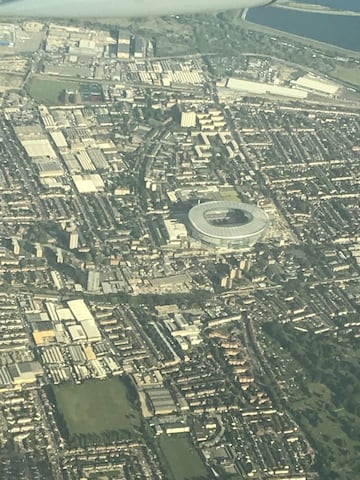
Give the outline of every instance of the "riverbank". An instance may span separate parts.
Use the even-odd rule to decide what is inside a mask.
[[[331,46],[332,50],[344,53],[355,52],[360,55],[360,36],[358,12],[354,12],[354,16],[336,15],[330,15],[326,13],[303,11],[275,6],[274,7],[251,9],[246,14],[246,20],[262,27],[284,32],[288,35],[293,35],[297,38],[301,37],[307,39],[310,43],[318,42],[324,45]]]
[[[238,17],[237,22],[240,27],[252,31],[269,34],[272,38],[277,38],[279,42],[284,42],[301,44],[310,49],[315,53],[320,51],[320,54],[324,54],[329,58],[333,57],[336,65],[332,71],[323,72],[318,70],[319,75],[324,75],[331,80],[335,81],[339,81],[346,84],[350,87],[360,88],[360,77],[358,74],[358,67],[354,61],[360,60],[360,52],[344,49],[333,45],[307,38],[284,31],[261,25],[239,18]],[[352,59],[352,62],[348,63],[347,59]],[[309,68],[309,70],[315,71],[314,68]]]
[[[311,46],[316,49],[317,48],[330,53],[341,56],[348,57],[350,56],[356,59],[360,59],[360,51],[354,50],[329,43],[312,38],[293,33],[283,29],[270,26],[255,22],[246,14],[245,20],[243,16],[239,21],[242,25],[252,29],[253,30],[268,33],[275,36],[284,36],[288,38],[301,43],[308,46]]]
[[[320,14],[332,15],[341,16],[356,16],[360,17],[360,12],[356,12],[351,10],[341,10],[329,7],[323,5],[315,4],[295,3],[291,2],[288,4],[274,4],[273,6],[276,8],[286,9],[288,10],[304,12]]]

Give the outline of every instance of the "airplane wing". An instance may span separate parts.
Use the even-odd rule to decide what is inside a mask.
[[[278,0],[0,0],[0,16],[5,17],[15,16],[23,18],[31,17],[52,18],[89,18],[158,16],[176,14],[195,13],[197,12],[247,8],[268,5],[273,3]]]

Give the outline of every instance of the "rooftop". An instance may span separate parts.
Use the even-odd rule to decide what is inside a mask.
[[[249,237],[263,232],[268,227],[268,217],[261,209],[254,205],[239,202],[223,201],[212,201],[197,205],[190,210],[189,215],[189,219],[192,226],[200,233],[209,237],[225,239],[228,240]]]

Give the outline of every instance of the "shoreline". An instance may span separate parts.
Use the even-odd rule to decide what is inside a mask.
[[[360,17],[360,12],[356,12],[351,10],[340,10],[329,7],[324,6],[315,4],[311,4],[295,3],[291,2],[288,4],[277,4],[271,5],[275,8],[277,8],[306,13],[312,13],[329,15],[340,16]]]
[[[242,25],[250,27],[255,30],[264,31],[270,34],[275,35],[282,35],[286,36],[290,39],[293,39],[302,43],[330,51],[335,54],[342,55],[349,57],[360,58],[360,51],[354,50],[349,49],[342,47],[329,43],[303,36],[284,30],[279,29],[258,23],[252,21],[247,19],[246,15],[241,17],[240,21]]]

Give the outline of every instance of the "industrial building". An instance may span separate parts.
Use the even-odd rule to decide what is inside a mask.
[[[81,330],[84,332],[85,336],[89,342],[96,342],[101,340],[101,335],[94,318],[92,314],[83,300],[79,299],[80,300],[72,300],[67,302],[72,314],[77,321],[80,325],[81,329],[73,330],[69,333],[73,337],[78,337],[79,339],[83,337]]]
[[[237,202],[217,201],[212,201],[196,205],[189,211],[189,221],[193,236],[202,241],[213,246],[233,249],[234,248],[245,248],[251,246],[264,235],[269,225],[269,221],[265,212],[256,206],[251,204]]]
[[[98,174],[89,174],[85,175],[75,175],[72,177],[75,185],[79,193],[95,193],[104,189],[104,183],[101,176]]]
[[[58,177],[62,176],[64,173],[63,169],[60,163],[60,162],[55,159],[50,160],[46,157],[41,157],[36,160],[36,164],[39,172],[39,177],[41,178],[45,178],[52,177],[50,178]]]
[[[29,360],[24,362],[16,363],[9,366],[8,369],[15,385],[18,385],[36,382],[37,377],[41,376],[43,374],[43,370],[39,362],[35,361],[30,362]]]
[[[237,91],[240,91],[257,95],[271,95],[280,96],[298,99],[306,99],[308,95],[307,92],[298,88],[293,88],[286,86],[277,85],[268,83],[245,80],[231,77],[227,80],[226,87],[229,89]]]
[[[87,291],[90,292],[98,292],[100,287],[100,273],[99,271],[94,269],[95,270],[90,270],[88,271],[87,282]]]
[[[334,96],[340,91],[340,86],[333,83],[327,81],[319,77],[309,74],[297,79],[291,82],[294,87],[301,90],[319,95],[330,96]]]
[[[169,391],[164,387],[157,388],[153,388],[146,391],[148,402],[151,408],[155,415],[170,415],[176,411],[176,406],[174,401]]]

